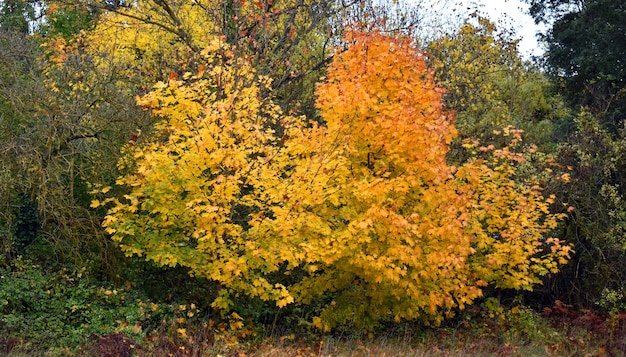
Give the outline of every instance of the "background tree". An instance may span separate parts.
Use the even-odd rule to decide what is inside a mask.
[[[95,26],[97,17],[100,9],[89,6],[89,2],[68,2],[49,0],[40,6],[45,6],[45,22],[38,25],[37,31],[45,37],[50,37],[55,38],[61,36],[65,41],[70,41],[73,37],[77,35],[82,31],[91,29]]]
[[[207,38],[223,35],[227,42],[235,47],[239,56],[252,58],[259,75],[271,76],[275,99],[279,99],[283,107],[297,107],[303,105],[311,111],[313,86],[328,61],[328,53],[337,23],[341,23],[348,8],[357,6],[358,1],[339,3],[328,1],[315,2],[301,1],[235,1],[213,2],[184,1],[180,2],[146,0],[126,6],[111,7],[104,3],[97,6],[103,12],[92,38],[100,48],[101,56],[114,59],[117,63],[125,62],[128,66],[137,67],[154,78],[153,82],[167,77],[170,73],[182,70],[180,64],[193,65],[193,59],[205,45]],[[115,41],[103,41],[104,37]]]
[[[543,21],[552,25],[544,37],[548,44],[545,65],[567,100],[573,114],[568,124],[561,127],[558,156],[559,164],[571,168],[572,183],[568,189],[559,188],[562,198],[577,208],[568,218],[565,233],[576,246],[572,264],[551,282],[555,296],[585,307],[594,307],[601,303],[606,292],[616,293],[621,302],[626,301],[623,291],[624,283],[624,270],[621,265],[613,263],[622,259],[624,254],[623,205],[624,197],[623,156],[621,152],[624,144],[625,92],[623,53],[626,49],[624,31],[626,18],[624,1],[587,0],[583,1],[527,1],[532,5],[531,13],[538,22]]]
[[[524,140],[548,150],[554,149],[549,147],[554,140],[553,133],[555,128],[562,124],[568,113],[559,95],[555,93],[554,87],[540,70],[522,59],[517,49],[518,42],[512,33],[504,29],[500,29],[492,22],[478,14],[474,14],[471,19],[467,20],[456,33],[444,36],[431,43],[428,48],[431,58],[430,62],[435,71],[436,78],[446,90],[444,100],[447,107],[455,111],[456,124],[462,136],[482,140],[484,144],[494,143],[502,137],[493,133],[509,125],[525,131]]]
[[[624,189],[626,166],[623,150],[626,140],[622,129],[619,136],[613,135],[602,125],[600,120],[587,110],[582,110],[575,119],[575,132],[559,147],[558,157],[561,164],[570,166],[572,181],[567,188],[561,188],[562,197],[577,208],[567,220],[565,233],[575,245],[576,254],[572,258],[572,264],[567,267],[552,282],[554,296],[582,306],[595,306],[607,291],[619,292],[621,302],[626,301],[626,297],[622,292],[626,271],[622,264],[614,264],[624,259],[626,252],[626,206],[624,205],[625,193]]]
[[[30,256],[52,264],[95,264],[94,271],[107,270],[114,255],[98,223],[102,218],[88,208],[90,200],[88,195],[89,185],[113,179],[120,143],[127,142],[132,134],[143,125],[148,117],[134,104],[127,87],[122,87],[103,72],[96,72],[95,67],[78,42],[67,42],[61,37],[49,41],[44,49],[35,38],[13,33],[2,33],[0,60],[3,64],[0,93],[2,104],[2,157],[4,174],[2,204],[9,209],[7,215],[24,224],[12,225],[17,240],[16,245],[20,254],[25,254],[24,247],[30,246]],[[23,230],[28,228],[38,236],[23,235]],[[27,213],[30,223],[26,224],[19,216]]]
[[[37,44],[20,33],[9,31],[0,31],[0,137],[2,141],[0,153],[3,164],[0,176],[0,203],[3,213],[0,219],[0,224],[3,253],[8,253],[12,248],[21,252],[28,244],[32,242],[39,228],[39,220],[37,210],[27,187],[19,185],[20,181],[18,174],[20,166],[20,159],[13,150],[26,141],[23,134],[29,130],[32,120],[28,115],[15,106],[15,101],[27,101],[31,99],[30,95],[38,83],[31,76],[37,53]]]
[[[531,11],[537,22],[545,19],[546,14],[553,14],[554,21],[544,38],[548,43],[547,64],[552,74],[563,81],[564,92],[571,104],[575,107],[582,105],[588,107],[615,131],[620,127],[626,112],[626,65],[623,60],[623,55],[626,51],[626,40],[624,34],[626,23],[626,6],[623,1],[607,0],[587,0],[583,1],[531,1]]]
[[[3,0],[0,4],[0,31],[7,31],[16,32],[24,34],[29,34],[31,22],[35,20],[35,6],[37,5],[37,1],[12,0]]]

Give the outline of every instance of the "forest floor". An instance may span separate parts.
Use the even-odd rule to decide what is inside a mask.
[[[557,301],[553,308],[545,308],[541,313],[525,307],[517,307],[501,312],[499,317],[477,308],[474,313],[445,322],[442,326],[426,328],[407,323],[384,326],[376,333],[335,332],[331,334],[322,334],[301,329],[295,333],[286,328],[276,328],[269,333],[263,328],[250,329],[242,326],[236,329],[223,328],[203,322],[185,326],[166,324],[148,334],[142,342],[135,342],[121,333],[88,337],[83,345],[75,349],[50,351],[38,349],[24,341],[0,336],[0,355],[12,357],[41,356],[151,357],[198,356],[225,357],[344,357],[377,357],[484,356],[579,356],[583,357],[626,356],[626,313],[614,313],[606,316],[590,310],[575,311],[569,306]]]
[[[209,336],[201,331],[192,332],[183,339],[165,332],[152,337],[147,345],[123,349],[111,350],[114,345],[103,339],[89,350],[83,350],[88,354],[105,357],[124,356],[125,351],[131,356],[197,356],[244,357],[292,357],[299,356],[340,357],[443,356],[579,356],[583,357],[602,356],[626,356],[626,314],[615,314],[603,317],[590,310],[574,311],[558,301],[553,308],[544,310],[541,314],[526,308],[510,311],[498,318],[480,316],[433,328],[414,329],[408,325],[391,327],[375,334],[336,333],[332,335],[306,335],[298,337],[293,334],[251,337],[247,339]]]

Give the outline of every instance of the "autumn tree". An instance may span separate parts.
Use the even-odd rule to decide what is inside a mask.
[[[341,214],[330,211],[323,221],[329,222],[330,232],[318,251],[336,253],[333,267],[327,267],[303,280],[310,296],[324,292],[337,293],[337,306],[330,306],[322,315],[325,321],[365,323],[362,319],[392,316],[396,319],[410,319],[431,315],[437,322],[442,313],[468,304],[482,294],[481,287],[487,284],[502,288],[531,289],[539,277],[563,262],[568,250],[556,240],[543,240],[542,234],[554,228],[556,215],[543,220],[550,199],[544,200],[537,187],[525,187],[514,180],[514,166],[525,159],[506,148],[494,151],[490,161],[475,159],[460,167],[449,166],[445,160],[449,145],[456,134],[451,118],[442,108],[442,91],[437,88],[425,64],[425,57],[404,38],[355,33],[350,39],[351,47],[330,66],[327,82],[319,87],[318,105],[327,124],[326,136],[311,142],[333,142],[348,161],[342,165],[349,174],[345,186],[338,190],[340,197],[334,205]],[[536,257],[543,244],[553,244],[555,249],[541,260]],[[320,168],[332,173],[337,164],[330,163]],[[310,216],[294,225],[301,227],[315,219]],[[305,236],[321,233],[314,226]],[[334,180],[322,186],[329,187],[336,185]],[[301,215],[311,211],[303,206]],[[299,189],[288,192],[307,192]],[[334,203],[329,199],[326,207]],[[314,191],[306,196],[316,196]]]
[[[232,310],[233,297],[241,294],[275,302],[280,307],[293,303],[326,306],[313,323],[324,330],[345,323],[369,328],[382,318],[436,322],[480,297],[484,286],[529,290],[546,274],[567,260],[570,248],[547,236],[560,216],[548,213],[549,198],[542,197],[540,186],[528,187],[513,180],[514,166],[523,159],[508,148],[493,150],[492,160],[477,159],[457,168],[446,163],[449,142],[457,135],[450,115],[442,109],[442,90],[436,86],[426,66],[424,55],[406,38],[353,31],[346,37],[347,50],[335,56],[325,81],[319,85],[317,105],[326,124],[306,126],[298,118],[287,116],[270,100],[257,95],[269,86],[266,77],[257,75],[246,59],[233,56],[232,47],[216,38],[205,51],[201,71],[159,83],[138,102],[162,118],[155,136],[142,145],[128,146],[126,159],[120,163],[129,172],[117,180],[128,191],[124,196],[93,200],[92,207],[111,204],[104,226],[128,255],[139,255],[158,264],[187,266],[193,275],[209,278],[223,287],[213,307]],[[95,194],[105,195],[110,188],[104,188]]]
[[[357,5],[358,1],[349,1],[341,4],[331,1],[316,2],[283,0],[275,1],[160,1],[145,0],[112,7],[108,2],[94,2],[94,6],[101,14],[88,42],[93,43],[94,53],[104,65],[110,61],[119,66],[124,63],[128,68],[149,76],[152,80],[148,87],[158,80],[162,80],[172,72],[192,70],[196,56],[206,45],[206,39],[222,35],[240,56],[249,57],[258,74],[271,77],[274,96],[284,107],[302,105],[312,111],[314,83],[328,63],[328,55],[336,24],[341,23],[346,10]]]
[[[120,265],[113,264],[115,254],[99,223],[104,211],[88,210],[90,185],[109,186],[117,176],[115,164],[118,160],[121,145],[139,140],[152,129],[153,120],[134,103],[136,94],[145,94],[157,80],[195,69],[195,61],[209,34],[219,33],[220,9],[213,1],[194,6],[189,2],[177,3],[145,1],[131,4],[63,1],[47,1],[39,10],[45,11],[46,21],[37,28],[38,34],[28,37],[28,21],[32,21],[30,2],[20,1],[3,2],[0,8],[0,60],[1,154],[3,163],[0,204],[3,208],[2,231],[9,232],[2,243],[10,250],[13,230],[19,236],[13,247],[23,254],[25,246],[30,246],[30,256],[54,264],[89,264],[94,271],[107,270],[107,277],[118,277]],[[319,67],[311,69],[306,91],[313,93],[313,78],[317,78],[327,60],[325,50],[317,53],[318,46],[325,37],[325,31],[317,27],[327,14],[323,7],[311,9],[288,1],[273,6],[249,3],[239,14],[247,25],[254,25],[258,15],[266,22],[257,38],[268,50],[259,52],[238,42],[238,56],[275,55],[276,67],[255,59],[254,63],[265,63],[265,69],[276,68],[297,62],[290,55],[305,57],[311,60],[322,59]],[[184,26],[169,26],[184,14]],[[288,79],[306,72],[289,70]],[[304,45],[316,47],[307,57]],[[316,21],[310,23],[308,15],[318,16]],[[305,33],[303,29],[310,29],[314,38]],[[289,55],[282,56],[282,45]],[[176,12],[167,12],[174,5]],[[20,30],[20,35],[9,31]]]
[[[270,283],[264,275],[274,272],[282,261],[278,256],[284,246],[267,236],[262,240],[250,233],[252,214],[258,214],[259,208],[270,204],[258,188],[259,182],[267,176],[274,174],[271,160],[284,162],[285,158],[278,145],[281,138],[272,128],[281,124],[286,131],[290,120],[299,128],[298,120],[282,115],[280,109],[268,99],[262,99],[261,91],[268,90],[269,78],[257,75],[246,59],[235,57],[231,47],[216,38],[203,53],[204,62],[200,72],[157,84],[150,93],[140,99],[139,103],[165,119],[156,125],[156,136],[144,144],[127,146],[127,159],[120,164],[130,167],[129,175],[119,178],[118,184],[129,187],[129,193],[115,202],[105,221],[105,226],[126,253],[142,255],[160,265],[180,265],[190,268],[192,274],[212,279],[223,286],[223,297],[214,304],[224,308],[230,307],[226,295],[230,292],[244,293],[266,300],[276,300],[282,307],[293,300],[283,285]],[[92,206],[97,207],[101,203],[95,200]]]

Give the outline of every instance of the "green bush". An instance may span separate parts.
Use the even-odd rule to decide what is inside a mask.
[[[93,336],[105,336],[112,333],[121,332],[130,339],[138,341],[145,337],[146,332],[159,326],[163,317],[172,315],[171,306],[160,306],[144,299],[127,287],[117,288],[110,286],[99,286],[91,282],[85,269],[76,271],[64,270],[49,272],[30,262],[19,258],[0,266],[0,334],[21,342],[19,350],[29,352],[35,351],[55,355],[75,352]]]
[[[551,326],[548,321],[535,311],[523,305],[519,305],[505,311],[501,318],[501,326],[503,330],[503,336],[505,341],[516,344],[543,343],[541,344],[552,345],[558,342],[562,337],[559,332]]]

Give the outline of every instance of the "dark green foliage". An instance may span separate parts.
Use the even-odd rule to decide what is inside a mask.
[[[204,310],[210,308],[210,303],[217,295],[219,291],[219,286],[213,282],[206,279],[189,276],[189,270],[180,266],[164,268],[156,266],[139,258],[127,258],[126,265],[125,278],[132,281],[134,286],[152,300],[160,302],[169,303],[176,301],[182,301],[195,304],[198,308]]]
[[[0,2],[0,30],[24,33],[29,33],[29,24],[35,17],[34,1],[14,0],[4,0]]]
[[[89,7],[84,4],[78,3],[73,5],[67,5],[53,12],[49,12],[47,21],[40,29],[41,33],[47,36],[55,36],[59,35],[67,40],[78,34],[83,30],[87,30],[91,28],[95,25],[95,19],[99,13],[96,7]]]
[[[102,336],[119,331],[134,339],[141,339],[146,331],[159,326],[163,316],[171,314],[171,308],[163,305],[153,309],[151,303],[140,296],[124,287],[116,287],[105,284],[95,284],[90,281],[87,270],[62,270],[54,272],[48,272],[28,261],[17,259],[8,264],[1,264],[0,269],[0,335],[16,338],[23,341],[19,347],[22,351],[37,350],[40,354],[42,350],[52,354],[66,354],[79,348],[92,335]]]
[[[626,257],[626,152],[626,133],[623,129],[616,134],[612,134],[602,126],[598,118],[587,111],[582,111],[574,122],[576,130],[566,143],[561,145],[558,154],[559,161],[564,167],[569,166],[572,179],[570,184],[555,188],[562,200],[575,207],[563,228],[563,236],[574,245],[575,253],[570,264],[562,269],[561,273],[550,282],[556,297],[583,307],[592,307],[599,301],[604,290],[620,290],[626,280],[626,266],[622,263]]]
[[[40,228],[40,222],[37,210],[37,206],[35,202],[33,202],[27,194],[21,194],[21,203],[17,215],[17,219],[15,233],[14,251],[18,254],[23,254],[26,247],[34,241]]]
[[[550,23],[555,19],[570,11],[581,7],[585,0],[526,0],[524,1],[530,5],[530,15],[534,17],[536,23],[544,22],[546,23]]]
[[[622,0],[586,0],[582,1],[548,0],[546,1],[531,1],[533,14],[538,21],[545,20],[547,14],[552,14],[556,19],[544,39],[548,42],[547,64],[552,74],[561,80],[566,97],[574,108],[587,105],[594,113],[598,113],[605,124],[614,132],[623,122],[626,111],[626,62],[623,57],[626,52],[626,3]]]
[[[21,156],[20,152],[32,123],[28,118],[28,112],[20,110],[14,105],[16,99],[22,95],[17,93],[16,88],[23,87],[26,93],[31,93],[30,86],[35,84],[29,77],[33,69],[34,60],[37,55],[37,44],[32,38],[22,33],[0,30],[0,160],[1,164],[0,170],[0,244],[3,248],[3,253],[8,253],[10,249],[15,253],[21,254],[24,248],[33,241],[38,229],[39,222],[36,206],[27,192],[30,192],[24,176],[19,170]],[[30,94],[19,99],[24,102],[30,103]]]

